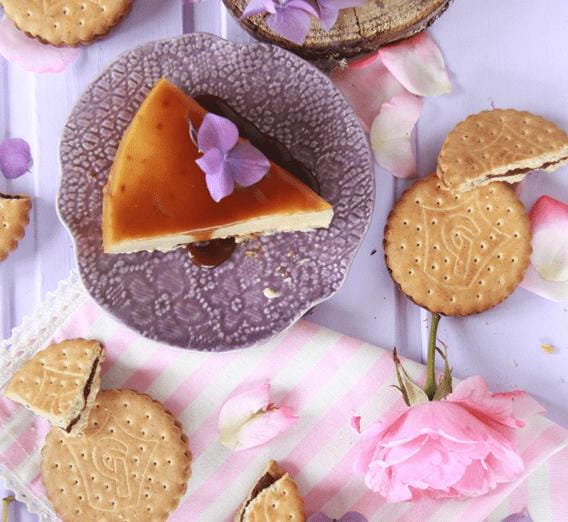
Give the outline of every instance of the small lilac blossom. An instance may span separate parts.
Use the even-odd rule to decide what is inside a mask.
[[[526,508],[521,512],[512,514],[501,521],[503,522],[533,522],[533,520],[528,512]]]
[[[195,141],[199,151],[203,154],[196,162],[206,176],[207,187],[213,199],[217,202],[232,193],[236,184],[242,187],[247,187],[259,182],[270,169],[270,161],[263,153],[247,141],[239,141],[239,134],[236,125],[227,119],[209,112],[205,117],[195,136],[195,131],[190,121],[190,138]]]
[[[29,171],[32,165],[32,158],[29,145],[25,140],[19,138],[5,139],[0,144],[0,170],[6,178],[11,179],[17,178]]]
[[[271,30],[298,45],[302,45],[305,40],[310,29],[312,17],[319,19],[319,12],[315,3],[309,0],[250,0],[247,5],[241,17],[244,18],[264,13],[270,14],[265,21]]]
[[[322,513],[318,512],[319,513],[315,513],[308,517],[307,522],[368,522],[366,518],[361,514],[357,512],[349,512],[344,515],[338,519],[333,519]]]
[[[368,0],[317,0],[319,12],[319,18],[320,24],[325,31],[329,31],[336,24],[340,9],[360,7],[365,4]]]

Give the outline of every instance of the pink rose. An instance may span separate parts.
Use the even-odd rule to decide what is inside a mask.
[[[483,495],[503,483],[513,481],[523,473],[524,464],[515,447],[514,430],[525,425],[521,419],[544,410],[523,391],[491,394],[484,379],[478,376],[463,380],[445,400],[427,402],[410,407],[390,421],[375,424],[362,433],[358,455],[354,463],[354,471],[365,476],[365,482],[368,488],[381,494],[390,502],[406,501],[422,496],[435,498]]]

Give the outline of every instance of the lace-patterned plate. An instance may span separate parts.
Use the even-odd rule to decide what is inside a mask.
[[[367,139],[350,107],[326,76],[293,54],[268,44],[235,44],[207,34],[190,34],[179,38],[149,43],[119,57],[87,89],[72,112],[65,127],[61,145],[62,177],[58,201],[59,214],[74,238],[81,277],[89,293],[104,308],[146,337],[181,347],[217,351],[250,346],[286,329],[316,304],[330,297],[341,285],[369,223],[374,199],[374,178]],[[121,136],[150,89],[163,76],[191,94],[213,94],[227,101],[235,110],[288,147],[296,157],[310,167],[320,183],[322,196],[334,206],[335,216],[329,229],[306,233],[277,234],[239,245],[231,259],[213,270],[193,266],[183,248],[168,253],[146,252],[124,255],[107,255],[102,252],[101,227],[102,191]]]

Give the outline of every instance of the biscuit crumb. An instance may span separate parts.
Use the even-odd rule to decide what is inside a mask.
[[[553,354],[555,350],[554,351],[554,347],[550,344],[546,343],[541,344],[541,350],[548,354]]]
[[[274,299],[280,297],[280,292],[269,287],[265,287],[263,291],[264,296],[268,299]]]

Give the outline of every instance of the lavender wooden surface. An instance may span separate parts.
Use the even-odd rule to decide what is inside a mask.
[[[34,196],[32,221],[16,253],[0,266],[0,330],[4,338],[69,271],[75,263],[70,239],[55,215],[55,198],[59,179],[58,154],[59,135],[69,110],[88,82],[115,56],[140,43],[192,31],[211,32],[236,41],[250,41],[217,0],[205,0],[202,4],[182,6],[181,0],[136,0],[131,16],[107,38],[85,49],[79,60],[62,75],[36,77],[0,60],[0,136],[24,137],[31,143],[35,161],[32,172],[10,183],[0,177],[0,192],[25,192]],[[531,0],[457,0],[430,31],[441,47],[452,75],[453,92],[443,97],[426,99],[424,111],[418,126],[417,139],[420,175],[433,171],[437,154],[448,130],[470,113],[495,106],[527,109],[542,114],[568,129],[568,64],[566,27],[568,23],[568,1],[535,2]],[[482,373],[495,391],[520,387],[528,390],[549,409],[550,417],[568,427],[568,304],[551,303],[520,289],[500,307],[475,317],[442,320],[439,337],[448,344],[456,377]],[[397,292],[384,267],[381,245],[383,224],[397,194],[407,185],[377,167],[377,198],[374,220],[343,288],[333,298],[319,306],[308,319],[387,348],[396,345],[404,355],[422,361],[425,355],[426,315]],[[552,175],[537,175],[528,182],[523,197],[530,206],[543,193],[568,201],[568,167]],[[11,521],[36,520],[21,507],[11,509]],[[540,347],[544,342],[554,346],[554,353],[548,356]]]

